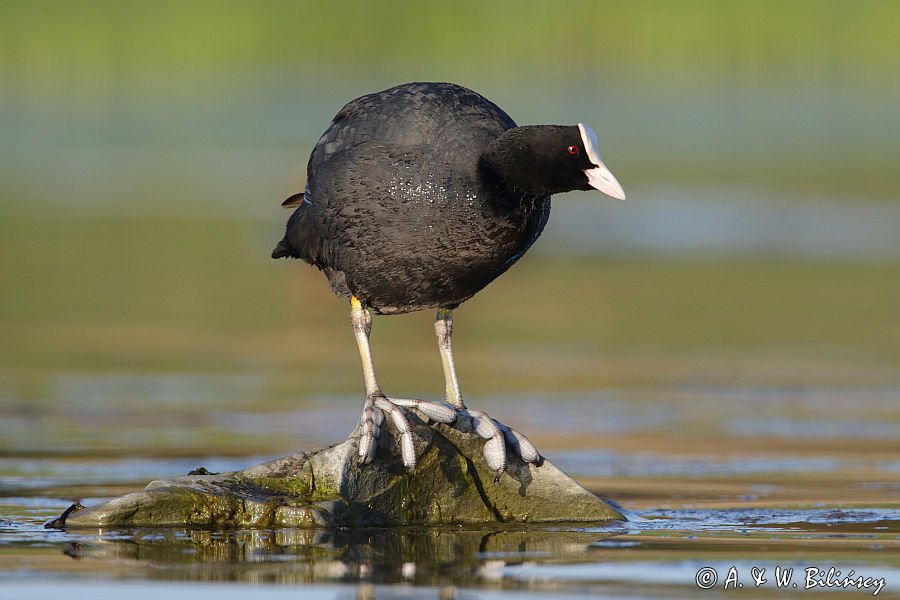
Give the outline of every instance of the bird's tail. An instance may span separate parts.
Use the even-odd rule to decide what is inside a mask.
[[[282,206],[296,209],[288,220],[284,237],[278,242],[271,255],[275,259],[287,257],[303,259],[311,264],[320,265],[321,238],[318,234],[309,214],[308,187],[305,191],[293,195],[283,202]]]
[[[296,258],[300,258],[298,250],[292,246],[288,239],[291,231],[291,226],[298,216],[295,212],[289,220],[286,233],[283,239],[278,242],[271,255],[272,259],[277,259],[287,257]],[[301,206],[305,198],[305,191],[299,193],[293,194],[282,203],[282,207],[293,208]]]
[[[294,258],[299,258],[297,252],[289,243],[286,239],[281,239],[271,253],[271,257],[274,259],[289,257]]]

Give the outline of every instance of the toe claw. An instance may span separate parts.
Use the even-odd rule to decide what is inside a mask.
[[[361,465],[371,463],[375,453],[376,441],[380,433],[379,423],[383,420],[383,412],[370,405],[364,409],[360,419],[360,433],[358,453],[358,463]]]
[[[526,463],[538,463],[541,457],[537,449],[524,435],[513,429],[503,426],[503,431],[507,441],[510,445]]]
[[[483,453],[489,469],[495,473],[495,478],[498,479],[506,469],[506,454],[503,435],[498,435],[490,438],[486,441],[483,449]]]
[[[414,469],[416,465],[416,459],[415,448],[409,423],[403,411],[398,404],[386,398],[379,398],[375,400],[375,406],[383,411],[388,413],[400,437],[401,449],[401,453],[404,465],[410,470]]]
[[[411,432],[407,431],[401,435],[401,452],[404,464],[405,467],[410,471],[414,471],[416,466],[416,456],[415,449]]]
[[[506,470],[507,460],[505,444],[508,443],[513,451],[521,457],[524,462],[534,464],[540,464],[542,458],[535,446],[522,434],[498,421],[481,411],[471,410],[466,409],[459,412],[471,419],[472,429],[482,438],[486,440],[483,452],[488,465],[495,473],[498,478]]]
[[[360,438],[358,456],[358,464],[362,465],[371,463],[372,460],[375,453],[376,439],[371,433],[364,433]]]

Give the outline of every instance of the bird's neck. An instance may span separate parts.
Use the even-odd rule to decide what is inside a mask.
[[[558,190],[551,190],[541,178],[530,157],[534,126],[510,128],[492,142],[482,154],[479,160],[479,172],[491,184],[504,190],[509,196],[526,201],[549,196]]]

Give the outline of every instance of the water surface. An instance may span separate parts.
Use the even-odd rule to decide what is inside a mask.
[[[878,596],[896,595],[900,572],[900,449],[896,445],[894,388],[846,389],[804,388],[724,389],[707,385],[702,389],[676,387],[609,390],[593,393],[532,394],[519,398],[514,424],[528,431],[546,454],[596,493],[622,502],[630,521],[598,526],[489,526],[474,529],[456,528],[314,531],[291,529],[226,531],[210,529],[101,529],[62,532],[44,529],[41,524],[59,515],[75,498],[88,505],[142,487],[148,480],[180,475],[201,465],[213,471],[236,470],[274,455],[226,457],[201,453],[203,437],[190,436],[196,425],[168,433],[193,451],[166,458],[148,442],[153,439],[142,422],[118,423],[142,457],[94,455],[77,437],[69,440],[74,453],[35,456],[23,441],[18,453],[0,459],[0,576],[6,589],[50,598],[65,581],[75,595],[119,591],[142,597],[166,592],[174,582],[198,582],[188,588],[201,597],[232,593],[216,584],[240,582],[254,585],[254,596],[278,598],[285,590],[272,585],[301,584],[312,597],[403,597],[514,598],[521,594],[561,598],[582,596],[695,597],[699,570],[715,569],[719,592],[731,576],[758,596],[776,593],[775,570],[794,569],[793,582],[804,588],[807,568],[849,570],[887,583]],[[296,435],[309,440],[338,436],[337,424],[351,425],[357,408],[350,398],[332,398],[294,411],[245,420],[235,406],[200,429],[213,438],[246,427],[248,436],[291,421]],[[94,399],[98,415],[105,411],[102,391],[127,387],[122,379],[80,381]],[[853,393],[868,409],[847,422],[838,398]],[[515,403],[500,395],[481,404],[498,414]],[[679,431],[678,422],[703,426],[703,436]],[[757,587],[751,575],[764,568],[770,577]],[[191,380],[220,390],[216,376]],[[202,407],[202,384],[196,397]]]

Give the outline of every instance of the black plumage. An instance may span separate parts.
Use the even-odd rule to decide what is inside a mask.
[[[318,142],[309,158],[306,190],[287,226],[286,234],[273,253],[273,257],[296,256],[324,271],[337,293],[356,296],[379,313],[400,313],[432,308],[455,308],[509,268],[539,236],[549,216],[551,193],[568,189],[590,189],[580,171],[590,166],[585,152],[574,158],[564,151],[570,144],[582,145],[577,127],[517,127],[514,121],[500,108],[477,93],[457,85],[444,83],[410,83],[359,98],[342,107]],[[562,168],[554,168],[553,161],[541,170],[528,163],[543,153],[555,155]]]

